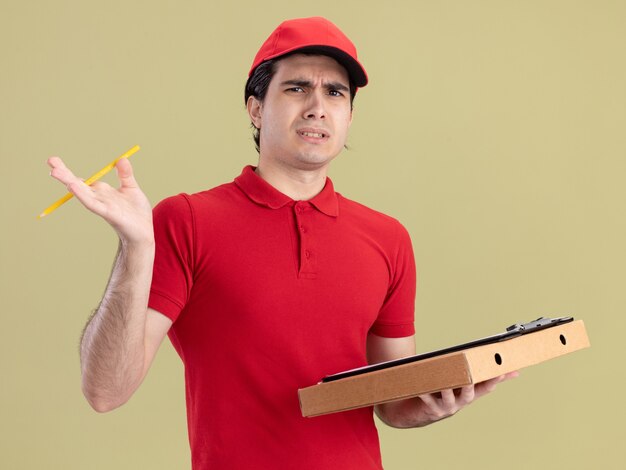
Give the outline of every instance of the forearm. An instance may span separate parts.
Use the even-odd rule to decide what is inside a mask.
[[[118,251],[110,279],[101,303],[88,323],[82,336],[80,350],[83,393],[93,408],[99,411],[108,411],[125,403],[140,384],[146,372],[145,331],[148,298],[152,275],[154,256],[154,240],[148,239],[141,243],[136,242],[131,244],[121,242]]]

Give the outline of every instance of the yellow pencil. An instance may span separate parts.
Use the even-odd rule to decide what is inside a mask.
[[[105,175],[113,169],[118,161],[123,158],[128,158],[140,149],[139,145],[135,145],[135,146],[116,159],[96,173],[86,180],[84,184],[90,185]],[[38,215],[38,218],[42,218],[55,210],[73,197],[73,193],[68,193],[43,211],[42,213]]]

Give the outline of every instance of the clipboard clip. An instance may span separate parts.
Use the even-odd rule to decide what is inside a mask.
[[[558,318],[554,319],[541,317],[533,321],[526,323],[517,323],[510,326],[506,328],[507,332],[527,333],[531,332],[536,329],[541,329],[554,323],[561,322],[565,317]]]

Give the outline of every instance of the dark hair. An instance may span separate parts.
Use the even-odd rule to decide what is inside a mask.
[[[288,54],[276,59],[270,59],[260,64],[254,71],[247,81],[245,86],[244,101],[246,105],[250,96],[254,96],[258,101],[263,102],[267,92],[270,83],[276,71],[276,64],[282,59],[292,54]],[[251,125],[254,128],[253,135],[256,151],[260,154],[260,131],[252,122]],[[353,108],[353,103],[357,88],[350,76],[349,80],[350,98],[350,107]],[[316,55],[314,54],[306,54],[309,55]]]

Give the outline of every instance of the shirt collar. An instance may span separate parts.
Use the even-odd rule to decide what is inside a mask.
[[[254,165],[245,166],[242,172],[234,181],[237,186],[255,203],[273,209],[277,209],[296,202],[288,196],[280,192],[256,174]],[[330,178],[326,178],[326,184],[320,193],[308,201],[321,212],[329,216],[337,217],[338,213],[338,202],[334,187]]]

